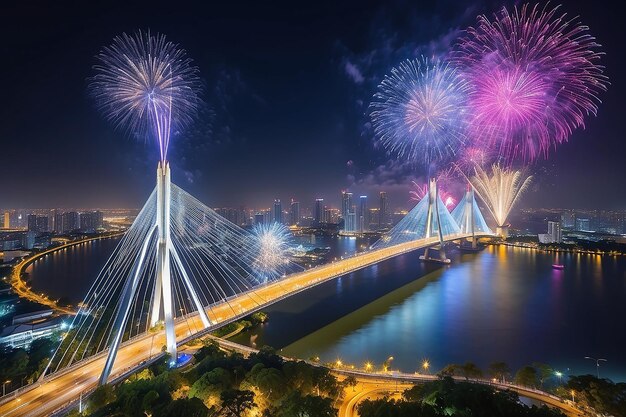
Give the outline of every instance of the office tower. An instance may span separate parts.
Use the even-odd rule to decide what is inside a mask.
[[[550,238],[552,242],[557,243],[561,243],[562,241],[561,224],[560,222],[552,221],[548,221],[548,235],[550,235]]]
[[[100,211],[95,211],[94,214],[94,223],[96,230],[104,227],[103,217],[103,213]]]
[[[28,231],[33,231],[37,232],[38,231],[37,226],[37,215],[33,214],[29,214],[27,217],[27,223]]]
[[[62,216],[62,232],[65,233],[75,230],[79,229],[80,225],[79,224],[79,216],[77,212],[65,212]]]
[[[54,209],[52,212],[52,226],[51,230],[55,233],[62,233],[62,214],[58,209]]]
[[[368,230],[369,226],[369,213],[367,207],[367,196],[362,195],[359,199],[359,209],[357,214],[358,230],[359,232],[363,232]]]
[[[273,220],[274,222],[282,224],[283,223],[282,214],[282,206],[281,201],[280,199],[276,199],[274,200],[273,213]]]
[[[43,232],[47,232],[49,231],[48,222],[48,216],[36,216],[36,231],[43,233]]]
[[[356,218],[356,214],[354,211],[350,211],[347,215],[344,225],[344,231],[352,233],[356,231],[356,222],[357,224]]]
[[[352,211],[353,202],[352,199],[353,194],[349,192],[345,191],[342,191],[342,198],[341,215],[345,222],[346,218],[348,217],[348,213]]]
[[[590,222],[588,218],[577,218],[576,221],[576,230],[579,231],[590,231]]]
[[[315,204],[315,214],[314,221],[317,226],[319,226],[323,221],[324,199],[320,198],[317,198]]]
[[[264,215],[261,211],[260,213],[256,213],[254,216],[254,223],[257,224],[264,224]]]
[[[387,226],[389,222],[388,220],[389,214],[388,201],[386,192],[380,192],[379,197],[379,219],[378,223],[379,229],[381,229]]]
[[[290,225],[295,226],[299,225],[301,217],[300,214],[300,203],[292,200],[291,202],[290,209]]]
[[[8,211],[7,210],[4,214],[4,222],[3,226],[5,229],[9,229],[10,227],[10,215]]]

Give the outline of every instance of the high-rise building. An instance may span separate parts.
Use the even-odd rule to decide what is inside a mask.
[[[562,243],[561,223],[556,221],[548,221],[548,234],[550,235],[552,242],[558,243]]]
[[[389,222],[389,209],[388,205],[387,192],[381,191],[379,195],[379,218],[378,225],[380,230],[388,226]]]
[[[260,212],[261,213],[256,213],[254,216],[254,223],[257,224],[264,224],[264,213]]]
[[[344,231],[352,233],[356,231],[356,222],[357,224],[356,217],[356,213],[353,211],[349,211],[345,220],[344,227]]]
[[[38,231],[37,226],[37,215],[35,214],[29,214],[27,217],[27,223],[28,231],[32,231],[36,232]]]
[[[320,198],[317,198],[315,204],[315,210],[314,221],[317,226],[318,226],[323,222],[324,208],[324,199]]]
[[[41,216],[34,214],[29,214],[27,217],[28,231],[39,233],[48,231],[48,216]]]
[[[52,226],[51,230],[55,233],[62,233],[62,214],[58,209],[54,209],[52,212]]]
[[[290,209],[290,225],[292,226],[296,226],[300,224],[301,215],[300,214],[300,203],[292,200],[291,202]]]
[[[77,212],[64,212],[61,219],[62,225],[61,229],[63,233],[71,232],[71,231],[79,229],[80,226],[79,221],[79,216]]]
[[[4,222],[3,227],[6,229],[10,229],[10,214],[7,210],[4,214]]]
[[[353,203],[352,199],[353,195],[352,193],[346,191],[342,191],[342,198],[341,215],[345,222],[346,218],[348,217],[348,213],[352,211]]]
[[[363,232],[368,230],[369,226],[369,213],[367,207],[367,196],[361,195],[359,199],[359,209],[357,214],[358,230],[359,232]]]
[[[587,218],[577,218],[576,221],[576,230],[579,231],[591,231],[590,228],[590,220]]]
[[[274,200],[273,213],[273,221],[277,223],[281,224],[283,223],[282,212],[282,206],[281,201],[280,199],[276,199]]]

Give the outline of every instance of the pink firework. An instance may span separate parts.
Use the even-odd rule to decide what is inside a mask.
[[[505,7],[491,19],[483,15],[478,17],[478,25],[468,29],[452,56],[473,87],[469,96],[469,106],[473,111],[470,135],[479,147],[493,149],[508,162],[518,158],[531,162],[540,156],[547,157],[551,149],[566,141],[574,129],[584,126],[584,117],[597,112],[600,91],[606,90],[608,82],[599,63],[601,54],[598,50],[599,46],[588,32],[588,28],[562,14],[557,14],[558,7],[551,9],[525,5],[510,12]]]
[[[489,147],[471,146],[462,151],[454,165],[456,169],[462,173],[462,174],[473,173],[474,168],[479,167],[483,167],[488,164],[492,163],[497,156]]]
[[[419,184],[415,181],[412,181],[413,189],[409,191],[410,197],[410,201],[416,201],[418,202],[428,195],[428,184]],[[438,191],[441,199],[444,203],[447,209],[449,209],[455,205],[456,201],[454,197],[449,193],[439,187]]]

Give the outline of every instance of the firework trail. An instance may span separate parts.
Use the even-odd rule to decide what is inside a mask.
[[[285,226],[276,222],[266,224],[259,224],[255,225],[253,232],[258,248],[258,253],[255,259],[253,266],[257,273],[259,281],[262,282],[275,278],[283,274],[289,262],[287,255],[291,233]]]
[[[391,71],[380,84],[371,104],[371,117],[377,139],[387,150],[411,161],[419,161],[428,166],[433,162],[443,161],[456,154],[465,143],[467,122],[466,101],[469,85],[453,67],[436,60],[423,58],[405,61]]]
[[[200,87],[197,69],[186,55],[185,51],[159,34],[153,35],[149,32],[139,31],[132,35],[123,34],[115,38],[110,46],[104,47],[96,57],[95,76],[90,79],[89,89],[103,115],[117,127],[137,136],[156,138],[159,145],[161,160],[165,161],[169,144],[172,127],[180,128],[191,122],[197,111],[200,101],[198,94]]]
[[[507,163],[519,157],[528,163],[541,156],[547,157],[550,150],[568,139],[573,130],[584,125],[585,116],[596,113],[600,100],[597,95],[607,87],[608,81],[599,62],[602,54],[598,50],[599,46],[588,32],[588,28],[558,12],[558,7],[552,8],[525,5],[520,8],[515,7],[510,13],[505,7],[491,19],[485,16],[479,16],[477,26],[469,28],[458,44],[452,60],[472,85],[469,101],[472,112],[471,135],[479,147],[496,149]]]
[[[413,189],[409,191],[410,201],[414,201],[418,202],[428,195],[429,188],[427,183],[421,184],[417,183],[416,181],[412,181]],[[440,197],[447,209],[449,209],[456,204],[456,200],[453,195],[445,190],[438,186],[438,193]]]
[[[475,168],[475,174],[470,181],[476,192],[485,203],[488,209],[497,223],[498,227],[503,227],[512,208],[520,196],[526,189],[532,180],[532,176],[525,176],[523,172],[504,168],[498,165],[493,165],[490,174],[485,169],[478,167]]]

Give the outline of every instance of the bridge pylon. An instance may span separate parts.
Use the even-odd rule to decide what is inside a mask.
[[[430,257],[430,246],[425,249],[424,255],[420,256],[420,259],[426,261],[432,261],[444,263],[448,263],[452,262],[447,258],[444,247],[444,243],[440,211],[440,201],[436,179],[432,177],[429,182],[428,197],[428,207],[426,217],[425,237],[429,238],[437,235],[439,242],[438,250],[439,254],[439,258]],[[442,208],[447,211],[444,204]]]
[[[115,334],[110,344],[106,362],[99,380],[100,385],[106,384],[111,371],[130,315],[131,305],[135,299],[140,281],[140,275],[147,267],[146,263],[155,260],[154,290],[152,294],[149,326],[154,327],[163,313],[166,341],[166,349],[172,361],[177,361],[177,348],[174,321],[174,312],[173,287],[171,270],[173,261],[182,276],[182,284],[187,291],[205,327],[209,327],[211,323],[176,249],[171,240],[171,178],[169,164],[166,160],[158,163],[157,178],[156,220],[149,233],[146,234],[139,257],[135,261],[131,278],[127,280],[122,291],[119,307],[116,312],[114,323]],[[151,242],[155,239],[156,234],[156,257],[150,257],[147,252]]]
[[[474,188],[469,183],[467,189],[467,190],[462,200],[452,212],[452,216],[458,225],[462,234],[471,234],[470,243],[471,241],[471,246],[465,249],[477,250],[477,242],[476,233],[491,233],[491,231],[487,225],[476,201]],[[463,240],[461,244],[463,248]]]

